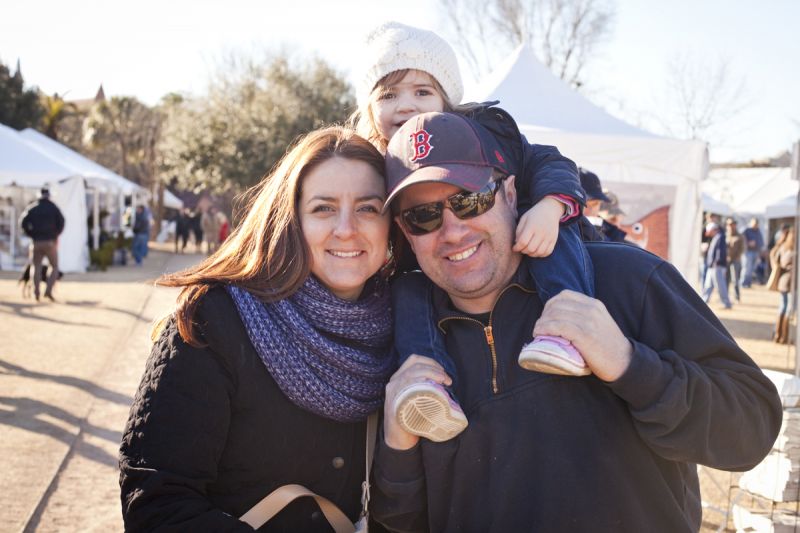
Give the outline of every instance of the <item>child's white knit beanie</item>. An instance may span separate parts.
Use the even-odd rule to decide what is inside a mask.
[[[357,89],[357,96],[359,107],[365,105],[371,92],[378,81],[391,72],[406,69],[416,69],[427,73],[437,80],[444,90],[450,102],[455,105],[460,103],[463,96],[463,86],[455,53],[449,44],[434,32],[409,26],[396,22],[386,22],[367,35],[366,44],[368,57],[364,74]]]

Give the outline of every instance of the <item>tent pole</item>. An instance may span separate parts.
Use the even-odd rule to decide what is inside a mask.
[[[93,190],[93,226],[92,230],[93,236],[93,247],[95,250],[99,249],[100,224],[99,221],[99,204],[100,194],[99,190],[96,186]]]
[[[800,140],[794,143],[792,155],[791,171],[792,179],[800,181]],[[800,320],[795,318],[795,366],[794,375],[800,377]],[[800,236],[797,231],[800,229],[800,190],[799,188],[796,203],[796,207],[794,215],[794,227],[795,251],[799,250]],[[798,279],[797,274],[798,269],[797,258],[795,255],[794,266],[795,266],[793,274],[794,278],[794,283],[790,283],[790,287],[795,287],[790,296],[793,309],[796,318],[798,306],[797,298],[798,294],[797,283]]]

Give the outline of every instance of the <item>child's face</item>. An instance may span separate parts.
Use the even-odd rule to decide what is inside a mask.
[[[379,86],[373,91],[370,104],[376,127],[381,136],[387,141],[398,131],[405,121],[419,114],[427,112],[442,112],[444,108],[444,98],[435,87],[431,76],[424,72],[416,70],[410,70],[399,82],[383,87]]]

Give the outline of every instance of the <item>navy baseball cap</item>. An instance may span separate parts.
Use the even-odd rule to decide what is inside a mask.
[[[613,201],[603,192],[600,180],[596,174],[580,167],[579,172],[580,182],[582,187],[586,193],[588,199],[592,199],[599,200],[610,203]]]
[[[418,115],[405,122],[392,138],[388,146],[386,156],[386,180],[388,196],[383,209],[387,209],[400,191],[411,185],[426,182],[437,182],[446,183],[473,192],[481,190],[490,180],[495,169],[506,175],[510,174],[507,161],[499,145],[493,136],[478,123],[461,115],[450,113],[431,112]]]

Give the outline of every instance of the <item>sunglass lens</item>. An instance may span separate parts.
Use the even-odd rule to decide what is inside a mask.
[[[432,203],[417,206],[403,212],[403,219],[410,232],[417,235],[425,234],[434,231],[440,227],[442,222],[442,204]]]

